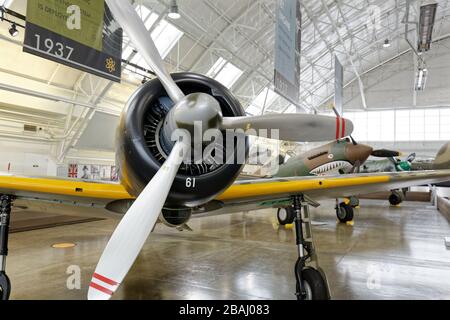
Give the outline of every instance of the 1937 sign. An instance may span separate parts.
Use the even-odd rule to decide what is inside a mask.
[[[72,67],[115,81],[120,82],[121,72],[122,40],[123,34],[122,30],[114,20],[104,1],[98,0],[34,0],[27,3],[27,21],[24,46],[24,51]]]

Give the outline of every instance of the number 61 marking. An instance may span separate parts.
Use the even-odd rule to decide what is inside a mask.
[[[196,186],[196,178],[187,178],[186,181],[186,187],[189,188],[195,188]]]

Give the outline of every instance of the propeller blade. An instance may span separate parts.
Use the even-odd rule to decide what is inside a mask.
[[[138,255],[145,242],[155,225],[168,195],[181,163],[183,159],[181,150],[185,147],[183,143],[177,141],[170,155],[164,164],[138,197],[122,219],[111,237],[100,259],[90,284],[88,295],[88,300],[105,300],[110,299],[112,295],[116,290],[125,277]]]
[[[145,26],[129,0],[106,0],[107,4],[115,19],[130,39],[139,53],[152,69],[158,77],[173,102],[176,103],[183,99],[185,95],[176,84],[166,69],[163,61],[152,39],[151,35]]]
[[[393,151],[384,149],[379,149],[381,150],[374,150],[371,155],[375,157],[385,158],[389,158],[401,156],[401,153],[397,151]]]
[[[307,114],[268,114],[270,115],[239,117],[224,117],[222,123],[222,129],[241,129],[245,131],[249,129],[254,129],[257,131],[263,129],[279,129],[279,139],[289,141],[299,141],[312,142],[333,140],[342,138],[351,135],[354,128],[353,123],[349,120],[342,118],[336,118],[327,116]],[[251,134],[249,131],[247,134]]]

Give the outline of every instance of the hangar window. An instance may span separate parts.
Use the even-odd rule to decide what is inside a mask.
[[[446,108],[440,109],[421,109],[407,110],[385,111],[376,112],[372,111],[366,112],[345,113],[345,116],[351,120],[356,124],[354,133],[353,135],[357,141],[432,141],[441,141],[450,139],[450,109]]]
[[[213,78],[225,86],[230,89],[242,75],[243,71],[230,62],[221,57],[220,57],[212,67],[207,73],[207,76]]]
[[[400,111],[396,111],[396,135],[395,140],[398,141],[407,141],[409,140],[410,130],[410,117],[409,110],[398,110]]]
[[[266,108],[272,104],[277,98],[278,94],[274,92],[274,91],[267,87],[261,91],[258,95],[251,103],[248,107],[247,106],[246,112],[251,115],[256,115],[261,114],[261,113],[265,106]]]

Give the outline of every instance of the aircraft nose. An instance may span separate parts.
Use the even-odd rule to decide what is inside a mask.
[[[354,145],[352,144],[347,147],[346,151],[347,155],[346,155],[349,160],[353,163],[356,163],[358,160],[360,163],[364,163],[369,157],[372,153],[373,152],[373,148],[369,146],[361,144]]]

